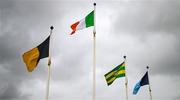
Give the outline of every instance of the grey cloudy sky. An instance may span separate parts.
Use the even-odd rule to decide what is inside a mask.
[[[40,60],[36,70],[31,73],[27,72],[25,65],[22,60],[22,54],[42,42],[49,35],[49,27],[54,24],[54,28],[51,45],[52,65],[52,71],[50,91],[50,100],[92,100],[92,94],[92,35],[93,27],[76,32],[73,36],[68,35],[71,32],[70,25],[75,22],[81,19],[93,9],[93,1],[77,0],[0,0],[0,100],[44,100],[45,98],[46,83],[47,79],[47,59]],[[180,90],[179,86],[180,82],[180,65],[180,52],[180,32],[180,0],[97,0],[96,22],[97,24],[97,60],[96,71],[97,100],[111,100],[116,99],[125,100],[125,95],[124,78],[117,79],[111,86],[107,86],[103,75],[112,69],[123,61],[123,55],[127,55],[127,73],[129,81],[129,100],[140,100],[149,99],[148,86],[142,87],[136,96],[132,95],[132,91],[135,84],[142,77],[146,70],[146,66],[150,65],[150,81],[151,83],[153,100],[180,100]]]

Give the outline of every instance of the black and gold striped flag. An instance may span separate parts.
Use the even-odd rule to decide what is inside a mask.
[[[106,74],[104,75],[108,86],[111,85],[116,78],[125,77],[125,62],[122,63]]]
[[[50,36],[48,36],[48,38],[42,43],[38,46],[28,51],[23,54],[23,60],[27,67],[27,70],[30,72],[32,72],[36,67],[40,59],[45,58],[49,56],[49,46]]]

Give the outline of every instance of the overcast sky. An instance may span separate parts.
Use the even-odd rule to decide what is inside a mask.
[[[44,59],[40,61],[36,69],[31,74],[27,71],[22,59],[22,54],[40,44],[49,34],[50,29],[49,28],[52,24],[54,27],[50,51],[51,51],[52,61],[52,70],[50,86],[50,100],[92,100],[92,67],[93,27],[78,31],[72,37],[68,34],[71,33],[70,25],[86,16],[90,12],[93,10],[93,1],[81,0],[0,0],[0,100],[45,100],[48,67],[47,64],[48,60]],[[112,85],[108,87],[105,80],[104,75],[118,65],[123,62],[123,56],[127,55],[127,75],[129,82],[128,86],[129,100],[149,100],[149,95],[148,86],[142,86],[137,95],[132,95],[132,93],[134,86],[142,77],[146,71],[146,65],[150,66],[150,80],[153,100],[180,100],[180,90],[179,86],[180,82],[180,22],[180,0],[96,0],[97,5],[96,12],[97,50],[96,78],[97,100],[125,100],[125,91],[124,78],[116,79]]]

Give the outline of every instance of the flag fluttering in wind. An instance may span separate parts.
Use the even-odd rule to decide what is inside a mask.
[[[148,85],[149,85],[149,83],[148,72],[145,73],[145,74],[139,82],[137,83],[136,84],[133,91],[133,94],[136,95],[141,86]]]
[[[28,51],[23,54],[23,60],[27,67],[27,70],[30,72],[32,72],[36,67],[40,59],[45,58],[49,56],[49,46],[50,36],[48,36],[48,38],[42,43],[38,46]]]
[[[71,29],[72,29],[71,35],[75,33],[76,30],[81,30],[88,27],[93,26],[94,26],[94,10],[90,13],[86,16],[86,17],[75,23],[71,25]]]
[[[112,84],[115,79],[118,78],[125,77],[125,62],[122,63],[106,74],[104,75],[108,86]]]

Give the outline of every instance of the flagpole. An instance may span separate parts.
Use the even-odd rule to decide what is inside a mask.
[[[127,73],[125,69],[125,75],[126,73],[125,77],[125,81],[126,93],[126,100],[128,100],[128,82]],[[126,56],[124,56],[124,62],[126,65]],[[126,66],[125,66],[126,68],[128,67]]]
[[[47,83],[46,96],[46,100],[49,100],[49,95],[50,83],[51,69],[51,60],[50,49],[50,45],[51,41],[50,43],[51,39],[52,31],[54,28],[52,25],[50,28],[51,29],[50,32],[49,47],[49,54],[48,67],[48,78]]]
[[[152,96],[150,83],[149,79],[149,75],[148,76],[149,86],[149,90],[150,100],[152,100]],[[149,66],[145,67],[147,68],[148,74],[149,74]]]
[[[93,37],[93,100],[96,100],[96,16],[95,18],[96,14],[96,3],[94,3],[94,24]]]

